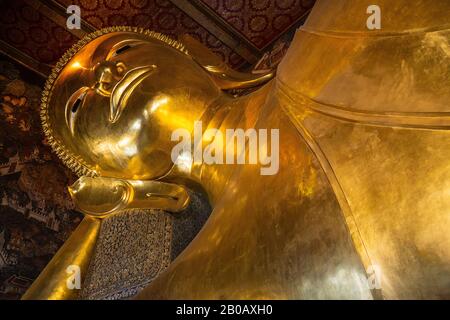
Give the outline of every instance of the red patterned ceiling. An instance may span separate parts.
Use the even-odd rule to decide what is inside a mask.
[[[178,1],[162,0],[56,0],[64,8],[72,4],[80,5],[81,11],[81,17],[96,29],[116,25],[139,26],[167,34],[175,38],[183,34],[188,34],[194,37],[208,47],[232,67],[239,67],[246,63],[244,59],[207,30],[207,26],[201,25],[194,20],[195,15],[190,16],[172,3]],[[262,49],[270,44],[296,22],[312,7],[314,0],[195,0],[196,5],[200,5],[213,10],[214,19],[223,19],[231,30],[235,30],[238,35],[237,43],[241,43],[245,38],[257,48]],[[38,61],[49,64],[54,64],[58,59],[72,44],[76,42],[77,38],[55,22],[34,9],[39,5],[40,1],[44,5],[51,0],[17,0],[15,1],[3,1],[0,5],[0,39]]]
[[[201,0],[233,27],[257,47],[261,49],[268,45],[276,38],[287,30],[290,26],[296,22],[311,9],[315,1],[313,0]]]
[[[51,20],[45,17],[29,5],[24,0],[17,0],[13,1],[5,1],[0,4],[0,21],[1,25],[0,32],[0,39],[4,41],[38,61],[45,63],[54,63],[77,39],[63,28],[57,25]]]
[[[185,34],[191,35],[210,48],[225,61],[232,66],[239,66],[244,62],[242,58],[235,53],[191,18],[167,0],[110,0],[106,1],[96,0],[59,0],[59,2],[65,6],[75,4],[80,6],[82,18],[96,28],[100,28],[119,25],[138,26],[146,28],[166,34],[175,38],[180,35]]]

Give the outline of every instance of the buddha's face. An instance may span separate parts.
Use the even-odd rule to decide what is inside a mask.
[[[167,173],[173,165],[170,155],[172,147],[178,142],[171,140],[171,134],[175,129],[182,128],[192,130],[194,121],[199,119],[207,107],[221,92],[208,75],[206,71],[185,53],[158,39],[134,32],[114,32],[96,38],[79,50],[62,69],[54,83],[48,105],[48,121],[54,138],[74,155],[81,158],[87,166],[102,176],[130,179],[154,179]]]

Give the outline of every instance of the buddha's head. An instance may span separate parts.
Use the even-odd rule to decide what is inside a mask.
[[[178,128],[191,128],[195,120],[199,119],[209,104],[222,93],[211,79],[205,69],[195,62],[180,43],[153,32],[123,27],[100,31],[85,38],[65,55],[58,64],[46,86],[47,95],[42,112],[44,128],[53,146],[68,165],[83,174],[108,176],[132,179],[149,179],[159,177],[167,173],[172,165],[170,153],[172,147],[171,132]]]
[[[95,175],[129,179],[154,179],[165,175],[172,168],[171,149],[177,142],[171,140],[171,133],[178,128],[193,129],[194,121],[201,119],[203,113],[213,102],[224,94],[214,75],[214,70],[200,63],[190,55],[182,44],[163,35],[137,28],[115,27],[98,31],[84,38],[64,55],[56,66],[45,87],[41,115],[45,132],[50,143],[64,162],[80,175]]]

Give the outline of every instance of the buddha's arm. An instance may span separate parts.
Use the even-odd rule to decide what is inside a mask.
[[[77,228],[56,254],[27,291],[22,297],[23,300],[54,300],[77,299],[80,290],[75,288],[71,289],[68,283],[73,272],[78,272],[69,267],[75,266],[78,270],[81,277],[87,274],[88,266],[94,251],[97,238],[99,233],[101,220],[87,216],[83,220]]]

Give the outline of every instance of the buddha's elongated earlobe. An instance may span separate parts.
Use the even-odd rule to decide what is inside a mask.
[[[216,55],[213,53],[206,47],[195,39],[188,35],[183,35],[180,40],[189,52],[192,58],[210,74],[214,82],[223,90],[238,89],[242,89],[254,87],[262,85],[274,77],[275,73],[275,69],[268,72],[259,74],[247,73],[239,72],[232,69]]]

